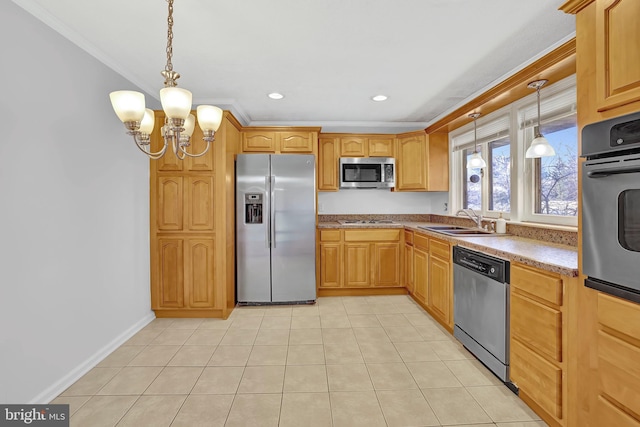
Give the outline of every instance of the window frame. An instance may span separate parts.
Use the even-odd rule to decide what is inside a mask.
[[[487,163],[487,167],[483,169],[483,175],[481,179],[481,192],[482,208],[479,213],[488,218],[496,218],[501,214],[506,219],[517,222],[525,222],[541,224],[577,227],[577,216],[566,216],[535,213],[535,189],[534,170],[537,159],[525,159],[525,153],[532,139],[533,129],[523,118],[524,112],[536,106],[537,95],[533,93],[493,112],[477,119],[478,139],[478,150]],[[491,138],[484,129],[491,124],[500,120],[504,121],[507,117],[508,133],[510,145],[510,213],[489,209],[490,162],[489,143],[501,138]],[[473,122],[451,132],[449,136],[450,154],[450,183],[449,204],[452,208],[453,215],[463,207],[465,189],[463,180],[465,163],[463,159],[464,148],[469,145],[469,134],[473,145]],[[553,84],[541,89],[542,121],[544,131],[544,122],[558,119],[553,111],[545,117],[545,100],[551,100],[546,103],[552,106],[554,100],[559,98],[562,109],[575,111],[575,96],[572,102],[565,105],[565,96],[568,100],[576,89],[576,76],[573,75]]]

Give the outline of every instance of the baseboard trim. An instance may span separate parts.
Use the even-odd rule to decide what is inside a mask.
[[[79,365],[49,387],[29,401],[29,404],[45,404],[50,402],[80,378],[93,368],[111,353],[143,328],[156,318],[152,310],[149,313],[126,330]]]

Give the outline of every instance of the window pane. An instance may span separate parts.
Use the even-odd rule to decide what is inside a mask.
[[[577,193],[578,187],[577,182],[578,148],[577,137],[576,114],[553,122],[543,126],[542,131],[544,135],[556,152],[555,156],[536,159],[535,165],[535,178],[536,198],[535,209],[536,213],[541,214],[568,216],[577,216]]]
[[[504,138],[489,143],[489,157],[490,171],[489,176],[491,181],[489,183],[489,210],[510,212],[510,196],[511,192],[510,173],[510,142],[508,138]]]
[[[481,210],[481,168],[476,168],[468,169],[466,166],[474,150],[472,149],[466,149],[463,153],[464,162],[463,167],[463,208],[467,209],[470,208],[476,210]]]

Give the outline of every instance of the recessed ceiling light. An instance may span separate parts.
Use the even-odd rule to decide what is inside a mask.
[[[384,101],[388,99],[388,97],[384,95],[377,95],[370,98],[374,101],[379,102]]]
[[[268,97],[275,100],[279,100],[284,98],[284,94],[283,96],[282,94],[275,92],[268,94]]]

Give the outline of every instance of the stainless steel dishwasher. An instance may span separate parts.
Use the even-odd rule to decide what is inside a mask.
[[[486,366],[505,383],[509,383],[509,359],[508,344],[509,322],[509,278],[510,265],[508,261],[458,246],[453,247],[454,300],[454,336]]]

